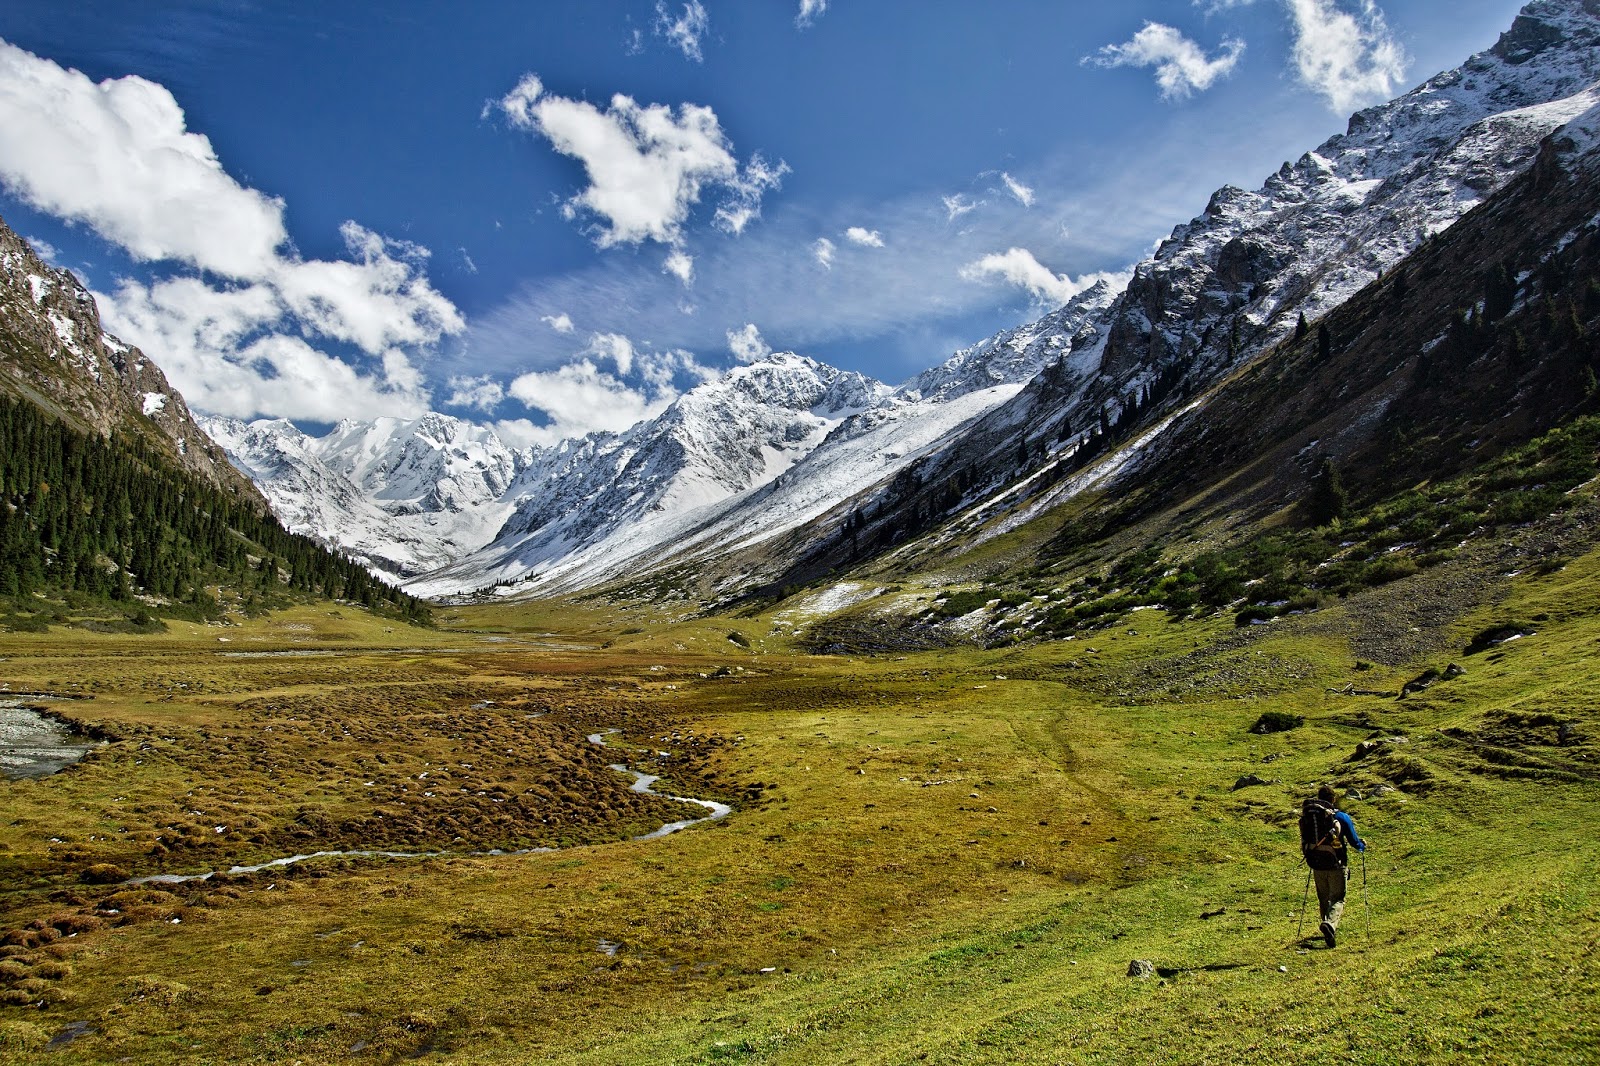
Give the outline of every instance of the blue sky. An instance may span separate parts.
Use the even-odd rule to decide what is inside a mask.
[[[1227,181],[1248,187],[1342,128],[1350,110],[1384,100],[1493,43],[1521,6],[1516,0],[993,0],[982,4],[847,0],[520,0],[252,3],[241,0],[10,0],[0,11],[0,212],[97,292],[110,328],[146,348],[197,408],[240,417],[286,416],[304,424],[437,409],[501,425],[515,440],[544,442],[649,416],[685,388],[773,347],[898,382],[999,329],[1031,319],[1099,276],[1124,271]]]

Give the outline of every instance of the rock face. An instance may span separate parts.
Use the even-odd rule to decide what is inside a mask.
[[[140,439],[207,481],[266,505],[253,486],[230,465],[223,453],[196,424],[182,396],[171,387],[159,367],[138,350],[103,331],[94,299],[70,272],[53,268],[41,260],[21,237],[0,221],[0,388],[38,403],[80,429],[106,435],[115,431]]]

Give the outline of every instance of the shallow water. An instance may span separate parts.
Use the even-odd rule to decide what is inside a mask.
[[[2,699],[0,703],[0,774],[13,779],[45,777],[77,762],[101,744],[74,733],[69,727],[18,699]]]

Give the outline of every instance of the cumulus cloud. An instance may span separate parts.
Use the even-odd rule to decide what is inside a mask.
[[[865,247],[884,248],[884,241],[880,232],[853,225],[847,229],[845,233],[846,238],[854,243]]]
[[[765,358],[772,353],[772,348],[766,343],[759,330],[754,324],[747,324],[737,330],[729,330],[726,335],[730,352],[742,363],[753,363]]]
[[[735,235],[758,213],[762,196],[778,186],[789,168],[783,163],[771,164],[757,155],[741,168],[712,108],[686,103],[675,109],[661,105],[642,106],[629,96],[616,94],[604,110],[588,102],[547,94],[539,78],[529,73],[497,105],[514,126],[545,137],[557,151],[583,163],[590,185],[562,205],[566,217],[594,219],[596,244],[602,248],[651,240],[676,247],[682,242],[687,218],[707,190],[717,190],[722,198],[714,224]]]
[[[818,263],[831,271],[836,252],[836,244],[827,237],[817,239],[813,246],[813,254]]]
[[[803,28],[809,26],[827,10],[828,0],[800,0],[799,12],[796,18],[796,26]]]
[[[591,360],[583,359],[552,370],[525,373],[512,381],[507,391],[509,395],[546,416],[547,424],[536,427],[527,422],[523,437],[533,443],[549,444],[599,431],[619,432],[661,413],[675,397],[659,395],[652,396],[599,369]]]
[[[1224,39],[1218,58],[1210,59],[1201,47],[1174,28],[1160,23],[1148,22],[1129,42],[1103,46],[1098,53],[1083,58],[1084,63],[1108,68],[1125,66],[1154,67],[1162,98],[1169,100],[1185,99],[1196,91],[1204,91],[1235,68],[1244,51],[1245,43],[1237,38]]]
[[[1334,111],[1344,115],[1367,101],[1387,99],[1393,95],[1410,62],[1403,49],[1388,27],[1382,12],[1373,0],[1360,0],[1356,14],[1341,10],[1335,0],[1286,0],[1295,32],[1294,61],[1301,83],[1323,96]]]
[[[981,202],[971,200],[961,194],[950,196],[943,196],[942,200],[947,216],[947,220],[952,222],[956,219],[972,211],[981,206]]]
[[[1006,252],[987,255],[963,268],[961,277],[970,281],[1001,280],[1027,290],[1039,304],[1059,306],[1101,281],[1114,284],[1127,280],[1125,276],[1099,272],[1074,279],[1066,275],[1057,275],[1038,261],[1031,251],[1014,246]]]
[[[546,445],[600,431],[619,432],[663,412],[681,393],[678,386],[681,379],[691,385],[715,378],[719,372],[700,364],[691,352],[680,349],[657,351],[639,348],[625,334],[595,333],[577,359],[553,370],[528,372],[514,378],[504,393],[545,416],[543,426],[528,419],[512,419],[496,425],[497,431],[517,443]]]
[[[194,407],[242,419],[267,414],[331,422],[358,412],[415,416],[428,410],[428,398],[414,367],[400,350],[388,350],[365,371],[313,347],[304,338],[281,331],[287,311],[276,291],[266,283],[223,289],[192,277],[179,277],[148,285],[126,280],[114,295],[96,294],[108,330],[150,352],[160,352],[162,368]]]
[[[550,326],[551,329],[559,333],[568,334],[574,332],[574,324],[570,316],[565,313],[549,315],[542,315],[539,320]]]
[[[1007,191],[1020,203],[1026,207],[1031,207],[1035,200],[1035,193],[1032,188],[1024,184],[1006,172],[1001,172],[1001,179]]]
[[[702,3],[697,0],[685,4],[681,15],[674,17],[664,0],[658,0],[655,7],[656,17],[653,27],[653,32],[679,50],[687,58],[695,62],[704,62],[701,44],[709,29],[709,16]]]
[[[165,87],[135,76],[96,82],[0,40],[0,182],[39,211],[86,225],[141,260],[176,260],[235,279],[258,279],[277,261],[277,248],[287,239],[281,201],[240,185],[224,171],[207,137],[187,131],[184,111]]]
[[[351,221],[340,228],[348,255],[337,260],[304,260],[289,248],[282,201],[242,185],[225,172],[207,137],[187,130],[185,112],[164,86],[133,76],[93,83],[85,76],[0,41],[0,182],[38,210],[88,227],[138,260],[171,262],[179,272],[150,284],[128,279],[98,301],[110,329],[159,357],[169,377],[196,408],[242,417],[265,413],[320,420],[341,417],[354,410],[412,415],[426,408],[427,396],[411,353],[465,328],[460,313],[426,278],[427,249],[388,239]],[[323,349],[343,350],[355,363]]]
[[[486,375],[477,377],[453,376],[448,383],[452,391],[450,397],[445,401],[447,406],[469,408],[474,408],[487,412],[491,411],[501,403],[505,396],[505,388]]]

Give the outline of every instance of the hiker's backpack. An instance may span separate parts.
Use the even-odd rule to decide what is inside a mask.
[[[1342,824],[1334,815],[1334,810],[1317,799],[1308,799],[1304,803],[1299,825],[1302,851],[1308,865],[1314,869],[1331,869],[1344,864],[1346,848]]]

